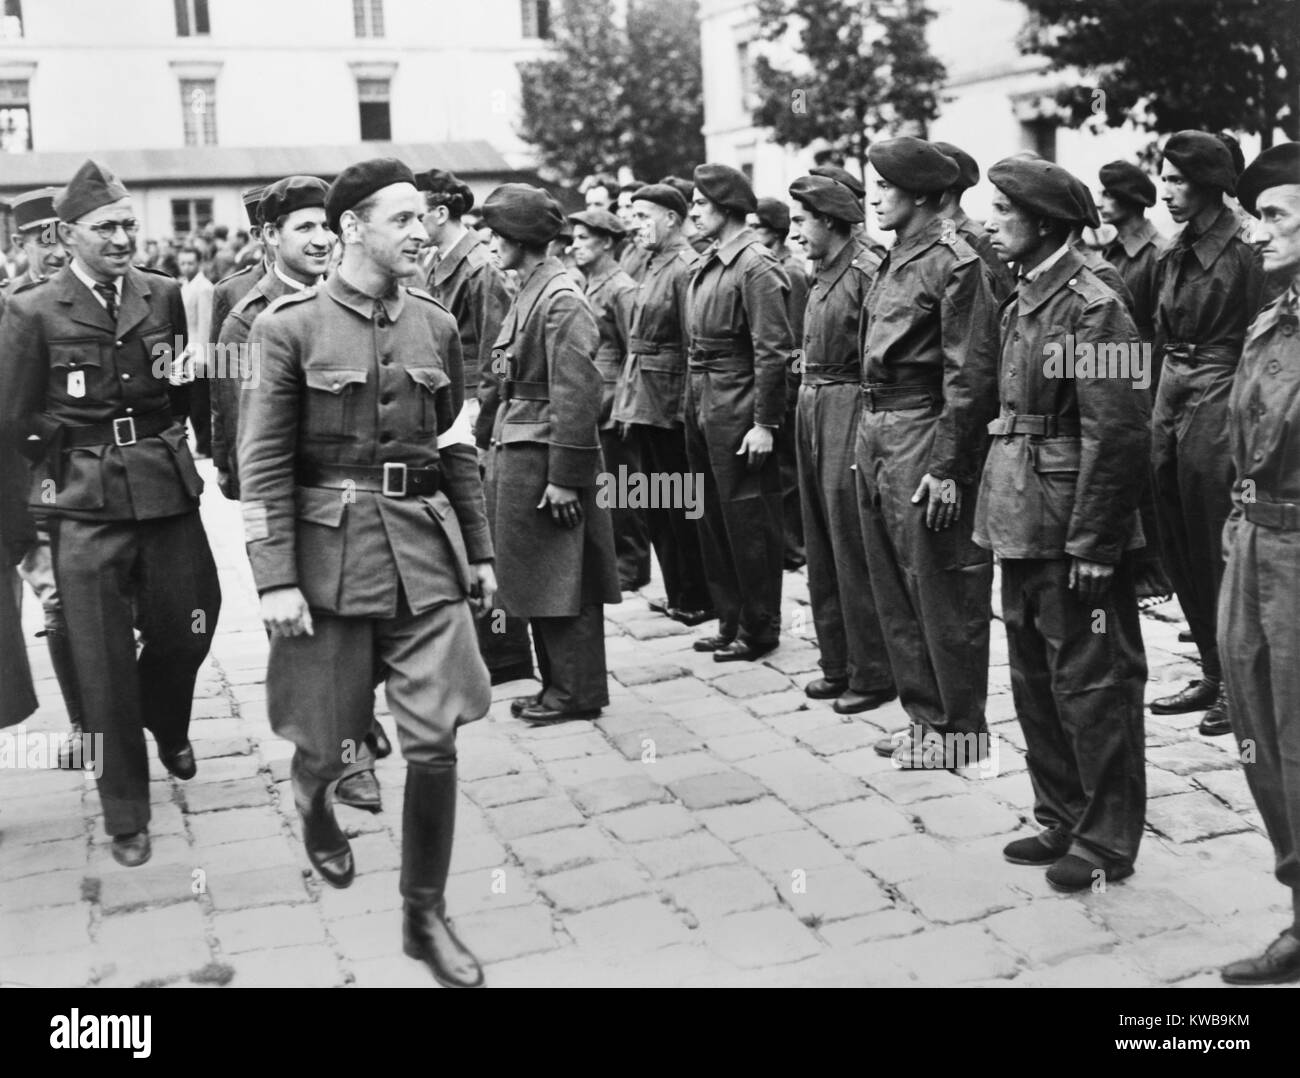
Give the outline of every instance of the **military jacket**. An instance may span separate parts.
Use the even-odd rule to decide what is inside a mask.
[[[850,240],[832,260],[820,262],[812,281],[805,314],[801,362],[801,381],[806,385],[851,382],[857,384],[861,377],[858,330],[862,306],[880,261],[868,248]]]
[[[514,285],[492,261],[487,240],[476,230],[470,229],[434,263],[429,276],[429,291],[456,319],[459,328],[467,395],[477,391],[481,381],[491,376],[490,358],[492,348],[514,292]]]
[[[1138,228],[1128,235],[1119,236],[1103,249],[1102,255],[1119,273],[1134,301],[1132,312],[1137,327],[1144,340],[1151,341],[1154,336],[1154,305],[1156,297],[1157,268],[1159,257],[1165,246],[1165,240],[1150,222],[1143,218]]]
[[[601,271],[584,279],[585,295],[596,319],[600,342],[594,359],[602,380],[602,396],[599,424],[600,430],[613,427],[612,411],[617,383],[627,354],[627,341],[637,283],[613,261]]]

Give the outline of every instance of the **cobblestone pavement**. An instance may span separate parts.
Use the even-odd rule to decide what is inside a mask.
[[[999,739],[998,774],[897,771],[869,745],[907,722],[897,703],[847,721],[800,690],[818,671],[803,574],[787,574],[784,644],[761,665],[717,664],[689,647],[710,626],[690,630],[649,611],[643,596],[606,609],[612,701],[600,721],[534,729],[510,718],[507,701],[532,683],[499,686],[491,716],[460,731],[461,798],[449,906],[460,932],[485,963],[490,985],[880,985],[1097,986],[1218,985],[1217,965],[1261,948],[1288,922],[1287,895],[1271,876],[1272,854],[1229,738],[1200,739],[1195,715],[1147,719],[1149,810],[1136,875],[1100,894],[1058,896],[1037,869],[1005,864],[999,850],[1010,836],[1032,833],[1031,791],[1012,705],[1001,622],[995,623],[988,716]],[[153,762],[153,859],[130,871],[112,861],[90,777],[45,769],[0,772],[0,982],[35,985],[431,986],[425,968],[401,954],[398,874],[403,766],[397,753],[378,765],[387,810],[377,817],[340,807],[359,871],[350,889],[332,890],[308,870],[288,782],[289,745],[270,734],[265,707],[265,650],[236,507],[221,500],[207,464],[204,514],[222,575],[224,606],[211,656],[200,677],[191,735],[200,762],[196,779],[177,783]],[[1179,686],[1197,670],[1172,621],[1144,618],[1152,696]],[[31,656],[42,706],[26,729],[62,731],[67,723],[42,641],[33,641]],[[40,617],[28,594],[24,622],[34,633]]]

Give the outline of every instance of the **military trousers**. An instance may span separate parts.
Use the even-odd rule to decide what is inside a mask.
[[[795,435],[809,594],[824,676],[831,680],[847,679],[851,690],[864,693],[891,689],[893,678],[867,566],[854,469],[854,446],[861,410],[861,395],[857,383],[827,383],[800,386],[796,402]]]
[[[53,559],[83,713],[83,731],[96,737],[102,771],[97,779],[106,832],[112,835],[130,834],[145,828],[150,820],[149,769],[144,731],[149,730],[164,751],[179,748],[188,738],[196,675],[210,648],[221,604],[217,571],[198,511],[151,520],[94,521],[50,518]],[[137,655],[136,629],[142,644]]]
[[[1280,883],[1300,893],[1300,660],[1300,532],[1271,529],[1234,517],[1223,533],[1227,561],[1218,614],[1219,644],[1234,733],[1240,749],[1245,775],[1275,851],[1275,873]]]
[[[692,505],[672,505],[648,508],[645,513],[650,537],[662,572],[667,604],[671,608],[689,611],[709,610],[713,607],[704,567],[698,523],[703,508],[702,501]],[[650,475],[683,476],[682,491],[693,490],[698,496],[702,493],[699,483],[686,484],[685,480],[691,470],[687,458],[684,428],[680,425],[670,428],[634,424],[630,427],[629,440],[634,440],[641,467]]]
[[[795,567],[806,561],[807,555],[801,501],[801,476],[798,459],[795,411],[797,390],[790,390],[789,395],[789,404],[781,427],[777,433],[774,451],[777,457],[781,480],[784,529],[784,563]]]
[[[940,733],[976,734],[985,732],[993,567],[991,554],[972,542],[975,490],[966,488],[959,520],[942,532],[925,527],[925,506],[910,501],[927,470],[938,414],[933,407],[923,406],[895,411],[861,412],[855,448],[858,505],[871,587],[900,701],[913,722]]]
[[[1194,368],[1173,360],[1166,362],[1154,406],[1152,456],[1161,539],[1167,560],[1167,569],[1201,657],[1202,671],[1207,677],[1219,678],[1220,666],[1216,636],[1216,610],[1223,569],[1221,543],[1224,524],[1231,510],[1231,487],[1234,472],[1229,444],[1228,402],[1234,370],[1226,365],[1206,364]]]
[[[580,711],[597,710],[609,705],[603,611],[603,604],[583,605],[578,616],[531,618],[542,684],[541,705],[564,711]]]
[[[1117,567],[1109,589],[1100,601],[1083,602],[1067,587],[1072,559],[1003,559],[1001,563],[1002,610],[1007,636],[1014,703],[1026,743],[1027,764],[1035,796],[1035,819],[1046,829],[1058,832],[1109,864],[1132,866],[1142,837],[1146,802],[1143,694],[1147,675],[1132,568],[1126,558]]]
[[[625,590],[648,583],[650,576],[650,539],[645,510],[615,503],[610,509],[619,579]],[[636,440],[621,438],[614,428],[599,431],[605,470],[616,479],[620,473],[620,466],[626,468],[628,476],[642,471],[643,465]]]
[[[726,371],[690,371],[686,399],[686,450],[690,468],[703,476],[703,512],[700,532],[704,566],[723,636],[761,647],[775,643],[780,633],[784,535],[781,482],[778,458],[771,452],[760,466],[753,468],[737,453],[745,435],[753,426],[752,372]]]

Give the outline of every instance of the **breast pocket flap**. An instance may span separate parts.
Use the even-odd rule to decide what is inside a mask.
[[[336,368],[317,368],[305,370],[307,388],[333,393],[337,395],[343,393],[349,385],[364,384],[367,380],[368,374],[367,370]]]

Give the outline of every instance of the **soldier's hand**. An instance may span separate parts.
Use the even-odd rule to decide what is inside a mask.
[[[1068,582],[1069,588],[1075,591],[1080,601],[1087,603],[1100,600],[1110,588],[1115,569],[1115,565],[1093,562],[1076,557],[1072,561]]]
[[[954,524],[960,517],[962,501],[961,487],[952,479],[941,479],[926,473],[911,500],[915,506],[925,502],[925,522],[927,527],[934,531],[944,530]]]
[[[284,587],[265,592],[261,598],[261,614],[264,625],[272,637],[291,637],[301,635],[314,635],[312,620],[305,597],[297,587]]]
[[[493,563],[488,561],[474,563],[471,567],[476,577],[476,583],[470,588],[471,604],[476,610],[487,611],[493,607],[497,590],[497,581],[495,576]]]
[[[774,432],[769,428],[755,425],[746,433],[736,455],[747,455],[747,466],[752,470],[761,467],[773,449],[774,443]]]
[[[553,522],[562,527],[572,528],[582,521],[582,511],[578,492],[575,488],[562,487],[548,482],[542,500],[537,504],[537,509],[549,508]]]

